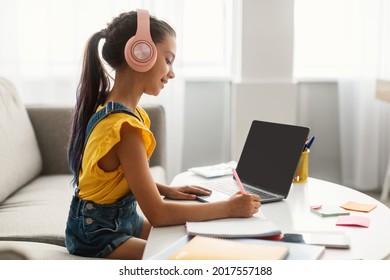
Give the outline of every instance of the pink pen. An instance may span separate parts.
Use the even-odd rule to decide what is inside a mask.
[[[239,187],[242,194],[246,194],[246,191],[245,191],[241,181],[235,169],[236,168],[232,168],[232,171],[235,179]]]

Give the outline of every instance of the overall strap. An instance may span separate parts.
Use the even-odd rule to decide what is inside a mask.
[[[138,109],[136,109],[139,114],[140,114],[140,118],[133,112],[128,108],[122,104],[111,101],[109,101],[105,107],[92,115],[87,125],[86,132],[83,149],[83,154],[90,135],[97,124],[106,117],[111,114],[116,113],[125,113],[130,115],[134,117],[140,121],[140,122],[144,122],[144,121]],[[79,174],[81,167],[83,157],[82,153],[78,167],[77,171],[75,175],[75,180],[76,186],[78,186],[79,180]]]
[[[141,122],[142,122],[140,118],[133,112],[122,104],[113,102],[114,101],[111,101],[107,103],[107,104],[104,108],[93,114],[88,123],[86,130],[86,135],[84,143],[84,147],[92,131],[97,124],[103,119],[107,116],[113,113],[126,113],[136,118]]]

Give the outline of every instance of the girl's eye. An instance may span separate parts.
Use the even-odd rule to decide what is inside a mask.
[[[169,66],[171,63],[172,62],[168,59],[166,59],[166,62]]]

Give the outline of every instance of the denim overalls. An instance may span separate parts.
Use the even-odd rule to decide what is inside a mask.
[[[66,235],[65,244],[69,252],[72,254],[89,257],[98,257],[102,258],[106,257],[125,241],[130,238],[139,236],[143,223],[143,218],[139,216],[136,210],[137,203],[133,195],[129,194],[112,204],[104,205],[87,200],[83,200],[78,197],[78,189],[76,188],[74,197],[72,199],[70,207],[66,229]],[[95,113],[89,121],[86,132],[85,144],[96,124],[110,114],[115,113],[127,113],[140,120],[135,114],[126,107],[121,104],[110,101],[102,110]],[[78,186],[79,172],[75,173],[75,181]],[[80,162],[79,170],[82,167]]]

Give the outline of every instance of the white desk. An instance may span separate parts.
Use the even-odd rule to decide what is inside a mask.
[[[309,178],[308,183],[299,183],[293,184],[287,199],[279,202],[271,203],[262,205],[262,210],[265,216],[273,221],[281,230],[284,233],[295,231],[315,230],[326,231],[343,231],[351,238],[351,249],[326,249],[322,259],[384,259],[390,252],[390,209],[379,201],[355,190],[340,185],[317,179]],[[372,220],[369,228],[342,226],[335,226],[337,217],[322,217],[310,212],[309,206],[317,204],[339,206],[349,201],[353,201],[363,203],[375,204],[378,206],[369,213],[357,212],[351,212],[351,215],[356,215],[368,217]],[[185,226],[177,226],[156,228],[152,228],[145,250],[143,258],[147,259],[167,248],[186,235]],[[171,183],[172,186],[196,183],[205,179],[190,172],[185,172],[176,176]]]

